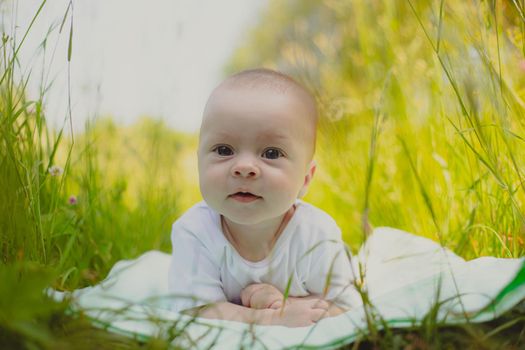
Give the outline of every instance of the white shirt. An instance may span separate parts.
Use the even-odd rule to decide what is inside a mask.
[[[265,259],[255,262],[248,261],[241,256],[225,237],[222,231],[220,215],[208,206],[205,202],[201,202],[192,207],[173,224],[171,236],[173,250],[169,272],[169,286],[170,294],[174,295],[172,310],[178,311],[214,302],[227,301],[241,305],[240,294],[242,289],[253,283],[269,283],[284,293],[291,277],[289,296],[298,297],[314,294],[323,295],[331,269],[327,293],[324,299],[336,301],[339,306],[347,308],[361,299],[353,285],[354,275],[341,236],[341,231],[335,222],[327,213],[301,200],[297,200],[295,212],[277,240],[271,252]]]

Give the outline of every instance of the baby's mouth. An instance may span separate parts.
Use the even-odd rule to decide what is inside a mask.
[[[232,198],[233,199],[242,202],[250,202],[258,199],[263,197],[261,197],[256,195],[249,192],[237,192],[228,196]]]

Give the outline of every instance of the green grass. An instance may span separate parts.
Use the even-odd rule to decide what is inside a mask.
[[[392,226],[432,238],[468,259],[481,256],[514,257],[525,256],[525,102],[525,4],[521,1],[409,1],[405,2],[383,1],[338,0],[334,1],[271,1],[263,18],[233,55],[227,71],[262,65],[289,71],[317,93],[322,117],[316,158],[320,166],[306,199],[329,212],[342,227],[345,239],[355,251],[373,226]],[[145,344],[92,328],[86,320],[65,315],[66,304],[51,303],[39,291],[46,285],[68,290],[98,283],[117,260],[133,258],[150,249],[170,250],[169,233],[171,223],[199,198],[195,158],[196,137],[170,130],[161,122],[145,118],[129,128],[116,125],[109,119],[100,119],[87,125],[84,133],[72,136],[65,130],[54,130],[46,126],[45,83],[38,98],[29,101],[24,90],[31,76],[22,76],[17,56],[26,34],[40,36],[28,27],[18,41],[7,29],[3,30],[0,65],[0,326],[0,343],[12,348],[71,348],[85,343],[87,348],[166,348],[166,340],[154,339]],[[518,307],[498,320],[480,325],[449,327],[438,324],[430,312],[423,326],[408,330],[375,329],[371,310],[370,336],[347,348],[516,348],[523,340],[525,327],[523,309]],[[58,53],[74,60],[71,13],[67,6],[61,26],[53,29],[70,42],[68,52]],[[57,165],[64,172],[52,175],[49,169]]]
[[[435,239],[467,258],[488,255],[507,257],[523,255],[525,251],[523,203],[525,199],[523,178],[525,120],[524,116],[523,21],[519,14],[520,2],[461,2],[313,1],[291,2],[287,8],[274,0],[262,19],[233,57],[229,71],[251,66],[264,65],[290,71],[317,92],[323,117],[318,148],[319,172],[308,199],[329,211],[342,226],[348,242],[356,249],[363,240],[363,217],[374,226],[385,225],[397,227]],[[272,40],[282,34],[283,40]]]

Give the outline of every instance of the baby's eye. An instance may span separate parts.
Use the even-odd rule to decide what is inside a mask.
[[[282,156],[283,156],[283,154],[279,149],[273,148],[269,148],[264,151],[262,155],[264,158],[271,159],[277,159]]]
[[[221,145],[212,150],[218,154],[218,155],[223,156],[228,156],[233,155],[233,151],[229,146]]]

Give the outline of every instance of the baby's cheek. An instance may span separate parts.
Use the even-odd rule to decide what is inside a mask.
[[[301,186],[298,186],[298,182],[288,176],[289,177],[284,177],[275,183],[274,189],[280,196],[285,197],[288,201],[292,201],[295,199],[298,192]]]
[[[207,181],[212,183],[213,184],[217,181],[218,181],[222,182],[226,175],[225,172],[226,171],[219,166],[211,166],[206,169],[204,176]]]
[[[203,170],[199,175],[200,185],[203,195],[210,195],[220,190],[224,187],[224,176],[220,170],[215,167],[209,167],[201,170]]]

